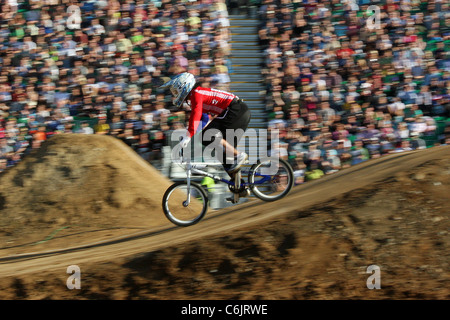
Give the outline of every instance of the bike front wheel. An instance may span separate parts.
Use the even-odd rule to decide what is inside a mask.
[[[267,159],[254,164],[251,169],[248,176],[251,192],[258,198],[264,201],[275,201],[280,199],[287,195],[294,185],[294,177],[293,170],[289,163],[282,159]]]
[[[167,189],[163,197],[162,205],[165,216],[173,223],[179,226],[190,226],[196,224],[203,218],[207,211],[208,201],[207,193],[205,191],[200,185],[192,182],[190,184],[190,200],[187,204],[188,194],[188,186],[186,182],[176,182]]]

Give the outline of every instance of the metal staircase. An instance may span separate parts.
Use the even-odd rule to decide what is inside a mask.
[[[267,128],[267,115],[264,98],[265,95],[263,82],[263,78],[261,74],[261,65],[263,60],[258,41],[258,28],[259,20],[249,18],[239,15],[230,15],[231,47],[232,48],[231,55],[232,72],[230,75],[230,90],[244,100],[250,108],[252,116],[249,126],[248,135],[249,138],[243,139],[238,147],[247,150],[251,158],[257,157],[258,149],[252,142],[259,130]]]

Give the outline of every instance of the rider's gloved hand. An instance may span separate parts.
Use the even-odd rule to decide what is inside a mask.
[[[186,148],[188,145],[191,139],[190,137],[186,135],[187,136],[183,136],[180,142],[182,148]]]

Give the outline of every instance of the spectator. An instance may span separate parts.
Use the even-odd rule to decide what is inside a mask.
[[[305,176],[305,181],[309,181],[319,179],[324,176],[324,172],[319,168],[319,166],[318,162],[311,162],[309,166],[309,170],[306,171]]]
[[[88,122],[87,121],[83,121],[81,127],[82,125],[81,132],[79,133],[88,134],[94,134],[94,132],[93,128],[90,127]]]
[[[411,146],[414,150],[419,149],[425,149],[426,147],[426,143],[421,137],[420,139],[420,134],[417,132],[412,132],[411,135]]]
[[[110,129],[110,127],[108,123],[107,122],[106,117],[101,117],[98,122],[94,127],[94,133],[97,134],[105,135],[109,133]]]
[[[365,148],[362,141],[360,140],[356,140],[353,148],[350,152],[350,153],[352,157],[352,165],[353,165],[366,161],[370,159],[370,155],[369,151]]]
[[[413,149],[410,145],[410,141],[408,140],[403,140],[399,146],[392,152],[394,152],[399,153],[397,152],[412,151]]]
[[[341,161],[336,150],[332,149],[330,149],[326,151],[326,155],[324,160],[321,164],[324,173],[327,174],[335,173],[341,169]]]
[[[6,170],[7,166],[7,159],[3,158],[0,158],[0,173]]]
[[[148,133],[141,133],[139,136],[139,141],[136,147],[137,152],[141,157],[147,161],[151,160],[150,159],[151,149],[151,144],[150,142]]]

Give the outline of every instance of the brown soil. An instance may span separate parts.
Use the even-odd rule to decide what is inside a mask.
[[[90,234],[94,234],[96,239],[102,234],[106,239],[114,235],[127,234],[166,223],[166,219],[160,214],[162,194],[171,185],[170,181],[137,155],[121,141],[107,136],[92,136],[78,135],[58,135],[49,140],[36,152],[28,157],[19,165],[0,176],[0,247],[8,249],[8,253],[20,253],[65,247],[69,242],[71,246],[91,242]],[[56,240],[40,243],[54,234],[59,236],[66,235],[68,240]]]
[[[241,205],[217,211],[210,210],[205,219],[195,226],[183,228],[173,226],[164,216],[161,209],[161,197],[170,182],[137,156],[121,142],[108,137],[74,135],[54,137],[40,150],[0,177],[0,298],[5,299],[325,299],[449,299],[449,226],[450,146],[436,147],[421,151],[397,154],[370,161],[294,188],[288,197],[273,203],[253,200]],[[69,265],[78,265],[81,271],[81,289],[68,290],[66,286]],[[370,264],[380,267],[381,289],[367,289],[367,268]]]

